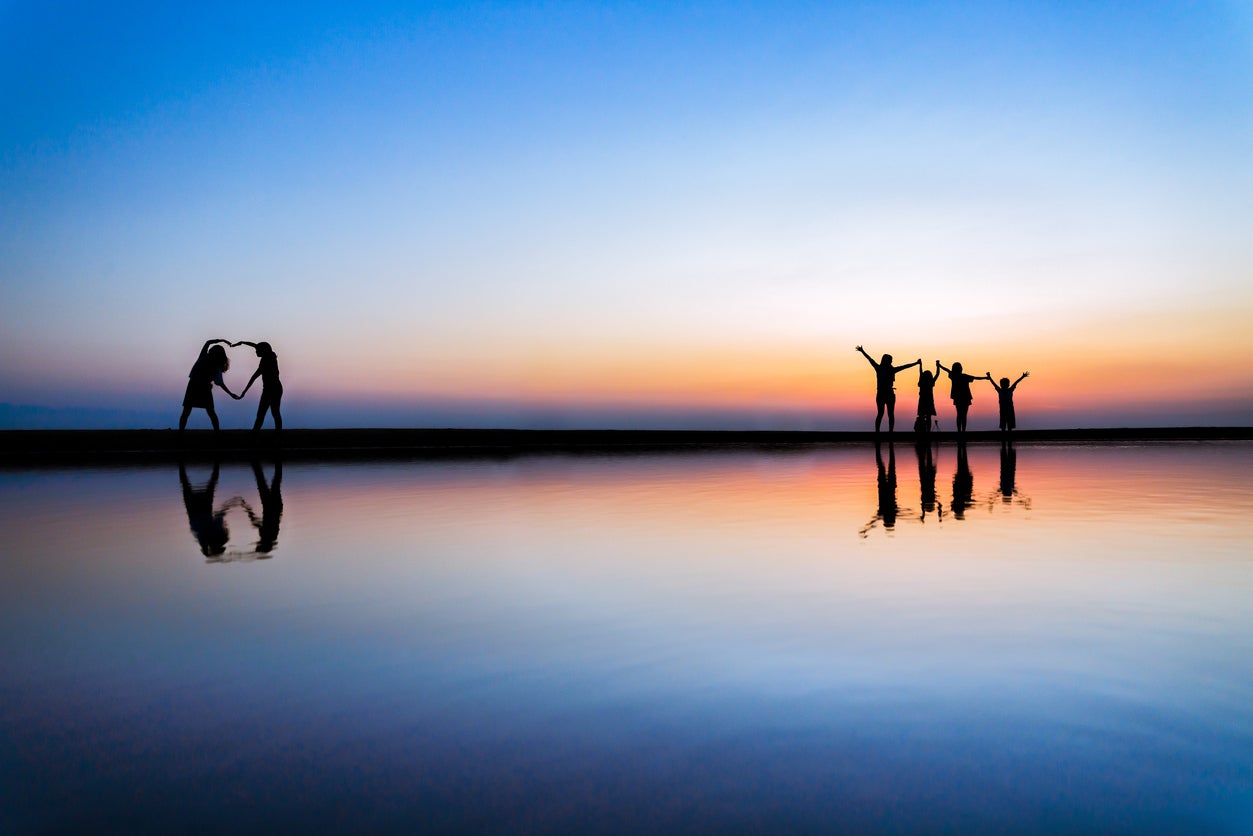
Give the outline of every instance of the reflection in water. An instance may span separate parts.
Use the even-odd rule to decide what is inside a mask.
[[[957,463],[953,478],[952,499],[951,507],[954,515],[958,520],[964,519],[964,512],[973,505],[973,477],[968,463],[966,443],[959,440],[957,450]]]
[[[897,501],[898,480],[895,467],[894,448],[889,442],[886,466],[880,444],[875,446],[877,471],[876,487],[878,503],[875,516],[857,531],[863,539],[881,522],[884,532],[892,532],[902,514],[913,520],[913,510],[899,505]],[[937,523],[945,520],[945,502],[937,488],[939,445],[925,440],[914,445],[917,459],[920,506],[916,521],[924,524],[930,514]],[[1029,510],[1032,502],[1017,490],[1017,454],[1012,442],[1006,441],[1000,447],[1000,480],[998,488],[987,497],[988,508],[1003,506],[1018,506]],[[981,496],[977,501],[966,443],[960,441],[956,448],[956,463],[952,478],[951,519],[965,520],[967,511],[986,500]]]
[[[190,529],[205,557],[215,563],[267,559],[276,547],[283,509],[281,491],[282,461],[275,461],[273,479],[267,481],[260,461],[253,459],[251,466],[257,489],[261,514],[257,514],[252,504],[244,496],[235,495],[215,507],[215,494],[220,480],[221,470],[220,462],[214,462],[211,474],[203,486],[194,485],[188,475],[185,463],[179,463],[179,477]],[[227,551],[231,538],[226,516],[234,509],[242,509],[259,536],[249,551]]]
[[[849,444],[778,454],[755,451],[635,456],[534,456],[505,460],[285,463],[188,463],[181,504],[170,465],[130,468],[0,470],[0,832],[231,832],[243,821],[254,832],[773,832],[1248,833],[1253,797],[1253,555],[1253,444],[1077,446],[1016,443],[1012,504],[1001,504],[999,444],[968,443],[968,464],[985,474],[967,522],[936,521],[954,470],[946,444],[919,452],[921,481],[882,450],[870,477],[870,450]],[[229,572],[196,556],[187,529],[224,552],[282,540],[283,559]],[[890,536],[858,536],[877,503],[897,512]],[[894,504],[935,493],[929,525]],[[1024,487],[1032,494],[1030,525],[1017,503]]]
[[[920,521],[924,521],[928,513],[937,512],[937,518],[942,519],[943,505],[937,505],[936,486],[937,465],[935,459],[934,448],[928,439],[922,439],[915,446],[917,456],[920,487],[920,502],[921,506]]]
[[[880,443],[875,443],[875,452],[877,468],[877,481],[878,507],[876,515],[858,532],[865,538],[878,521],[882,521],[885,530],[890,531],[894,528],[899,510],[896,494],[897,482],[895,465],[894,444],[888,443],[888,463],[885,469]]]
[[[179,472],[184,504],[190,528],[204,556],[211,558],[221,555],[225,552],[229,537],[229,531],[224,520],[228,509],[226,505],[218,509],[214,509],[214,496],[220,475],[220,463],[214,463],[211,475],[206,485],[198,488],[190,483],[184,462],[179,463]]]
[[[259,519],[250,507],[246,509],[249,517],[258,534],[258,540],[253,550],[260,555],[267,555],[276,547],[283,506],[281,491],[282,469],[282,460],[277,460],[274,465],[274,475],[272,481],[267,483],[259,460],[254,459],[251,464],[256,483],[262,509],[262,513]]]
[[[1012,441],[1007,439],[1002,444],[1000,450],[1000,473],[999,494],[1003,504],[1018,504],[1030,509],[1030,499],[1020,497],[1016,485],[1017,454]]]

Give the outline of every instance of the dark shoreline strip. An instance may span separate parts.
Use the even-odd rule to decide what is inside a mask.
[[[872,443],[876,440],[910,444],[916,440],[913,433],[790,431],[422,429],[288,429],[280,435],[268,430],[256,435],[247,430],[190,430],[183,433],[173,430],[0,430],[0,465],[169,461],[184,458],[246,458],[279,454],[289,459],[368,459],[391,458],[508,457],[530,453],[625,453],[744,448],[793,449],[825,445]],[[1015,443],[1116,443],[1253,440],[1253,427],[1184,427],[1180,428],[1105,428],[1014,431],[1012,438]],[[965,434],[968,443],[998,443],[1004,438],[998,431],[976,431]],[[931,433],[932,440],[956,442],[956,433]]]

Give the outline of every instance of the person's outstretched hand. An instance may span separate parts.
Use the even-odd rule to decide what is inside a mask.
[[[859,352],[864,350],[862,345],[857,345],[855,349],[855,350]]]
[[[1022,376],[1025,378],[1025,377],[1029,377],[1029,372],[1025,370]]]

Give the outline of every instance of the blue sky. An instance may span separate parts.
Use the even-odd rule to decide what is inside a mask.
[[[1253,243],[1253,12],[1246,3],[732,4],[212,4],[0,4],[0,397],[9,425],[46,421],[77,425],[172,425],[198,345],[209,337],[272,341],[281,356],[290,426],[340,424],[862,426],[874,385],[854,345],[1010,375],[1031,368],[1019,411],[1023,424],[1253,422]],[[218,397],[225,425],[248,425],[252,406]],[[245,381],[256,359],[237,351],[227,382]],[[902,403],[912,403],[912,379],[900,381]]]

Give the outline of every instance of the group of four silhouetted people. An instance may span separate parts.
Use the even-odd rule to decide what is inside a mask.
[[[1012,384],[1008,378],[1001,378],[998,384],[988,372],[983,376],[974,376],[964,373],[960,362],[954,362],[950,369],[936,360],[936,371],[921,370],[918,382],[919,393],[916,430],[926,431],[937,414],[934,398],[934,387],[940,371],[946,372],[951,382],[950,395],[955,408],[957,433],[965,433],[968,411],[973,398],[969,383],[986,378],[998,392],[1001,431],[1006,432],[1015,429],[1016,423],[1013,401],[1013,393],[1017,386],[1030,372],[1025,372]],[[893,356],[885,353],[877,363],[860,345],[855,349],[862,354],[875,370],[877,382],[875,431],[879,433],[885,411],[888,415],[889,433],[894,429],[895,375],[899,372],[914,366],[922,366],[921,359],[899,366],[893,365]]]

